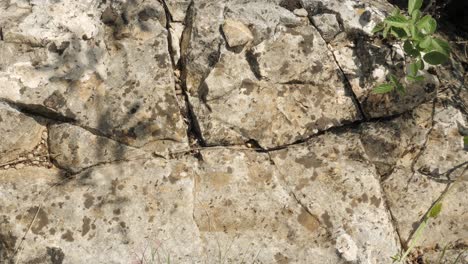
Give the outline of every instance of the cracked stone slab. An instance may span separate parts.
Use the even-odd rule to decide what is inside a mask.
[[[384,176],[391,174],[397,163],[410,166],[417,157],[420,149],[424,146],[428,134],[432,126],[433,107],[433,103],[426,103],[419,106],[413,110],[399,117],[389,121],[364,123],[360,125],[359,131],[362,143],[367,155],[376,168],[379,175]]]
[[[311,214],[297,202],[281,181],[280,176],[270,162],[268,155],[257,153],[253,151],[215,150],[206,149],[201,152],[203,160],[200,165],[201,172],[197,176],[195,193],[196,201],[194,216],[201,233],[202,238],[205,243],[205,251],[209,259],[216,259],[217,255],[222,255],[224,260],[230,263],[239,262],[242,258],[247,262],[270,263],[310,263],[314,262],[325,263],[344,263],[336,253],[326,225],[316,216]]]
[[[190,0],[165,0],[165,2],[168,8],[171,15],[172,20],[178,22],[184,22],[187,12],[187,10],[189,6],[192,1]]]
[[[293,146],[283,150],[272,152],[272,158],[282,176],[286,186],[290,189],[311,214],[316,215],[320,222],[326,226],[336,243],[335,247],[345,260],[360,263],[385,263],[400,250],[399,242],[390,217],[375,168],[368,160],[358,134],[350,132],[344,132],[335,134],[329,133],[319,136],[303,144]]]
[[[249,23],[248,17],[237,13],[241,8],[234,5],[226,7],[226,16],[251,26],[254,37],[253,46],[238,51],[232,50],[220,39],[218,43],[222,46],[216,52],[217,59],[202,82],[203,74],[190,69],[200,64],[205,57],[198,56],[196,61],[191,59],[196,52],[194,48],[199,46],[188,47],[191,53],[188,58],[186,81],[189,94],[189,99],[195,113],[203,138],[208,145],[225,144],[241,144],[251,139],[255,140],[263,147],[270,148],[295,142],[307,138],[321,130],[351,122],[360,119],[358,109],[346,88],[346,81],[333,60],[332,54],[323,50],[327,50],[326,43],[321,39],[319,34],[312,26],[305,24],[286,9],[263,7],[264,13],[259,14],[255,9],[250,10],[259,16],[263,15],[265,20],[275,25],[275,31],[270,38],[266,38],[269,31],[261,27],[255,28],[258,18],[252,14]],[[280,9],[285,18],[271,19]],[[210,33],[209,37],[215,37],[220,32]],[[192,34],[195,42],[200,36]],[[198,23],[191,26],[198,29]],[[253,4],[252,8],[261,8]]]
[[[172,262],[187,263],[201,255],[201,242],[197,226],[192,218],[194,201],[193,193],[195,186],[188,162],[173,161],[169,162],[159,159],[106,165],[89,170],[64,181],[52,171],[8,171],[0,172],[0,194],[3,198],[0,207],[0,237],[7,237],[8,249],[0,262],[11,257],[13,246],[17,247],[37,211],[37,215],[17,257],[18,263],[45,262],[50,254],[49,249],[60,255],[64,263],[100,263],[133,263],[144,256],[148,258],[157,250],[165,260],[169,255]]]
[[[175,96],[173,73],[168,47],[164,8],[157,0],[146,2],[136,1],[103,5],[93,1],[65,1],[55,4],[45,1],[37,2],[30,14],[13,26],[4,28],[5,41],[0,43],[1,64],[0,77],[0,98],[42,114],[67,120],[74,120],[80,125],[94,130],[132,146],[152,150],[158,150],[169,145],[168,149],[179,149],[187,146],[186,126],[182,120]],[[127,21],[121,20],[124,14]]]
[[[466,116],[452,105],[443,106],[439,103],[435,109],[434,118],[434,125],[428,137],[425,148],[415,164],[415,169],[432,177],[444,179],[450,179],[455,180],[458,175],[460,175],[464,168],[463,164],[468,165],[468,151],[464,150],[463,137],[460,128],[468,126],[465,121]]]
[[[77,172],[89,167],[104,163],[129,160],[142,159],[151,157],[151,154],[136,148],[122,144],[105,137],[95,135],[84,129],[74,125],[63,123],[65,124],[51,125],[49,128],[49,133],[50,151],[52,156],[59,166],[73,172]]]
[[[310,19],[322,34],[323,38],[328,42],[337,62],[347,78],[356,97],[360,104],[365,115],[370,118],[394,115],[405,112],[435,97],[435,92],[440,85],[437,76],[428,72],[426,68],[422,73],[425,77],[425,81],[418,83],[409,83],[404,80],[407,64],[404,59],[401,43],[391,44],[384,44],[377,38],[372,36],[371,31],[376,24],[382,21],[393,8],[387,1],[367,1],[347,0],[343,1],[335,0],[328,1],[308,0],[303,0],[303,5],[309,12]],[[399,94],[395,91],[389,94],[382,95],[372,94],[371,91],[378,85],[387,81],[386,76],[390,73],[395,74],[402,82],[408,92],[404,95]]]
[[[417,226],[419,222],[436,200],[444,193],[451,182],[458,181],[454,185],[454,190],[442,201],[443,207],[441,216],[434,221],[431,220],[430,230],[424,231],[431,235],[420,241],[419,247],[431,248],[437,245],[443,247],[448,243],[457,243],[461,238],[466,245],[466,233],[465,229],[467,204],[459,199],[462,191],[466,191],[466,169],[468,157],[466,152],[463,148],[462,137],[458,130],[458,124],[464,124],[463,116],[457,109],[450,105],[445,105],[443,101],[435,105],[433,126],[426,134],[422,145],[418,146],[415,150],[405,153],[410,158],[402,156],[395,166],[395,171],[382,183],[389,203],[389,207],[395,220],[401,237],[406,241]]]
[[[39,122],[35,119],[20,112],[4,103],[0,103],[0,133],[1,137],[0,144],[0,164],[8,162],[17,159],[19,156],[27,154],[33,151],[41,142],[43,132],[47,129],[44,123]]]
[[[291,26],[299,26],[302,20],[289,11],[279,6],[278,0],[272,1],[261,0],[251,1],[236,0],[234,1],[195,1],[192,7],[188,11],[188,16],[184,40],[181,46],[181,50],[182,56],[185,62],[184,73],[184,78],[188,92],[192,92],[198,88],[210,72],[220,57],[220,51],[221,47],[226,45],[224,38],[220,33],[219,29],[223,24],[225,19],[231,19],[239,21],[245,25],[247,25],[253,36],[252,45],[256,45],[263,41],[272,37],[278,27]]]

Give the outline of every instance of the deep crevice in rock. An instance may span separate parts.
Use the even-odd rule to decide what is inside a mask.
[[[180,46],[180,61],[179,66],[181,73],[180,79],[185,103],[187,111],[188,127],[187,133],[190,141],[192,138],[194,146],[206,146],[206,144],[201,131],[196,114],[195,113],[189,99],[189,92],[187,88],[187,56],[189,45],[191,40],[191,36],[193,24],[194,14],[194,1],[192,0],[188,6],[184,24],[185,26],[181,37]]]
[[[333,52],[333,51],[329,46],[329,44],[326,44],[327,48],[332,57],[333,57],[335,64],[340,72],[342,76],[341,77],[345,86],[345,88],[348,93],[351,97],[358,111],[359,118],[368,119],[368,118],[365,114],[361,105],[357,97],[352,88],[351,82],[350,82],[340,64]],[[326,43],[326,42],[318,28],[314,25],[312,20],[310,19],[309,18],[310,23],[315,29],[319,34],[324,42]]]

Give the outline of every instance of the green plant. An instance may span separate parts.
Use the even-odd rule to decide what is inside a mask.
[[[382,22],[377,24],[372,31],[374,33],[382,33],[383,37],[387,38],[389,34],[393,35],[397,39],[403,41],[403,49],[406,55],[411,58],[411,63],[408,65],[406,79],[410,82],[424,81],[424,76],[418,74],[420,70],[424,70],[425,64],[437,65],[445,63],[449,58],[451,49],[448,43],[440,39],[433,36],[437,28],[437,22],[429,15],[423,16],[420,10],[423,0],[408,0],[408,15],[404,14],[397,8]],[[390,82],[381,84],[374,88],[373,93],[378,94],[387,93],[396,90],[401,94],[405,94],[405,88],[397,77],[393,74],[388,75]]]
[[[405,261],[408,255],[409,255],[416,245],[428,223],[431,218],[435,218],[440,214],[442,207],[442,203],[439,201],[433,205],[429,211],[425,216],[423,220],[418,227],[414,233],[410,243],[406,251],[403,253],[398,254],[392,257],[393,261],[393,263],[397,262],[401,263],[405,263]]]

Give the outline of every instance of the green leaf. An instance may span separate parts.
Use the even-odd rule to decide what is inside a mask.
[[[409,75],[413,77],[417,76],[417,75],[419,68],[416,62],[414,63],[409,64],[408,68],[409,74]]]
[[[390,81],[394,84],[395,84],[395,85],[399,83],[399,82],[396,76],[392,74],[390,74],[389,77]]]
[[[410,41],[408,40],[406,40],[403,45],[403,48],[406,54],[413,57],[417,57],[421,54],[420,53],[417,49],[416,50]]]
[[[411,14],[415,11],[419,11],[420,7],[421,9],[422,3],[424,1],[420,0],[409,0],[408,3],[408,13]]]
[[[410,24],[409,26],[409,30],[411,35],[413,38],[414,39],[419,41],[420,39],[421,41],[422,36],[415,25],[414,24]]]
[[[421,11],[417,10],[414,10],[411,14],[412,18],[412,21],[415,22],[421,18]]]
[[[447,42],[437,38],[432,38],[431,44],[430,45],[430,49],[436,51],[438,51],[447,55],[447,57],[449,56],[450,52],[451,49],[449,44]]]
[[[407,33],[404,29],[395,27],[392,26],[390,30],[391,33],[396,37],[400,39],[407,38],[409,34],[407,34]]]
[[[424,81],[424,76],[420,75],[422,76],[408,76],[410,75],[406,76],[407,79],[412,82],[419,82]]]
[[[400,14],[400,11],[398,7],[394,9],[393,9],[391,13],[391,17],[392,16]]]
[[[434,33],[437,27],[437,23],[435,19],[433,19],[430,15],[426,15],[416,23],[417,28],[421,30],[422,32],[426,34],[430,34]]]
[[[440,214],[442,207],[442,203],[439,202],[435,204],[430,210],[428,216],[430,218],[435,218]]]
[[[404,95],[406,92],[404,87],[399,81],[395,75],[391,74],[390,75],[389,77],[392,83],[393,83],[396,90],[402,95]]]
[[[373,35],[374,34],[383,30],[384,30],[385,26],[385,23],[381,22],[377,24],[376,25],[372,30]]]
[[[424,64],[423,60],[422,59],[418,59],[416,62],[416,66],[417,65],[419,70],[423,70],[425,65]]]
[[[464,146],[466,150],[468,147],[468,136],[464,136],[463,140],[464,142]]]
[[[384,94],[390,92],[394,90],[394,85],[389,83],[383,83],[385,84],[381,84],[373,89],[372,93],[375,94]]]
[[[445,63],[448,59],[448,56],[445,54],[437,51],[433,51],[424,55],[424,57],[423,57],[426,62],[432,65],[437,65]]]
[[[403,85],[399,82],[398,83],[396,86],[396,89],[399,94],[400,92],[400,95],[405,95],[406,93],[406,91]]]
[[[432,37],[430,36],[426,36],[419,44],[419,46],[425,50],[429,49],[429,48],[431,45],[432,41]]]
[[[407,18],[404,15],[398,14],[386,18],[384,21],[389,25],[399,28],[403,28],[407,27],[409,22]]]
[[[387,24],[383,32],[383,37],[386,38],[387,38],[388,33],[391,27],[388,25]]]

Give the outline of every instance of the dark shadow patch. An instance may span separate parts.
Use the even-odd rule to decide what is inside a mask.
[[[60,248],[56,247],[47,247],[46,250],[47,250],[47,254],[50,258],[51,263],[54,264],[62,264],[65,257],[64,253],[63,252]]]
[[[261,80],[262,78],[260,71],[260,67],[257,58],[257,54],[254,53],[250,50],[249,49],[246,53],[246,59],[249,65],[250,69],[254,75],[258,80]]]

